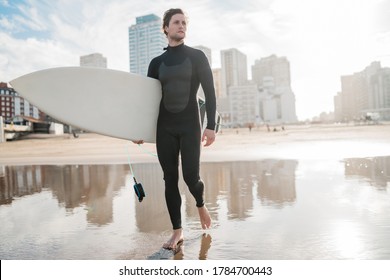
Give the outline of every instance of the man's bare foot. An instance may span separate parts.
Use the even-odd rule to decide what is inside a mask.
[[[202,207],[198,207],[198,209],[200,220],[201,225],[203,229],[205,229],[210,228],[211,224],[211,218],[209,213],[206,207],[204,206]]]
[[[177,245],[183,242],[183,238],[184,238],[182,229],[181,228],[179,229],[173,230],[173,233],[171,237],[167,242],[163,244],[163,248],[167,249],[171,249],[172,250],[176,249]]]

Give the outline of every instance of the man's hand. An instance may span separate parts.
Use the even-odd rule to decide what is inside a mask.
[[[209,146],[215,141],[216,135],[214,130],[209,129],[205,129],[205,130],[202,137],[202,142],[206,140],[206,144],[205,142],[204,147]]]

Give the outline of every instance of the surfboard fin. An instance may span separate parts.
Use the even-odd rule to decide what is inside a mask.
[[[141,183],[137,183],[136,179],[137,178],[133,177],[135,185],[134,183],[134,189],[140,203],[141,201],[142,203],[143,198],[145,197],[145,193]]]

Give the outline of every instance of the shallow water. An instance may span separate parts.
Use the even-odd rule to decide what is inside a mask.
[[[374,157],[370,158],[352,158],[340,160],[317,160],[313,159],[244,161],[238,162],[203,163],[201,175],[205,183],[207,205],[213,219],[213,227],[206,231],[199,229],[198,215],[193,199],[181,181],[183,204],[182,211],[185,240],[180,252],[173,257],[177,259],[390,259],[390,157]],[[135,175],[146,191],[146,198],[139,204],[133,190],[133,182],[128,165],[0,166],[0,203],[1,239],[0,259],[145,259],[154,257],[170,233],[170,224],[165,205],[162,175],[159,164],[133,164]]]

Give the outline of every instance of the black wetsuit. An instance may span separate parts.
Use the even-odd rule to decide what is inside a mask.
[[[164,53],[151,61],[148,71],[148,76],[160,80],[162,87],[162,97],[158,119],[156,144],[159,161],[163,170],[165,185],[165,196],[169,214],[174,229],[181,229],[181,198],[178,186],[179,174],[179,152],[181,155],[182,169],[184,180],[195,199],[197,207],[202,207],[204,203],[203,197],[204,185],[199,176],[201,140],[201,127],[197,93],[200,83],[205,94],[207,119],[207,128],[214,130],[215,126],[216,100],[212,73],[207,59],[203,52],[183,44],[175,47],[168,47]]]

